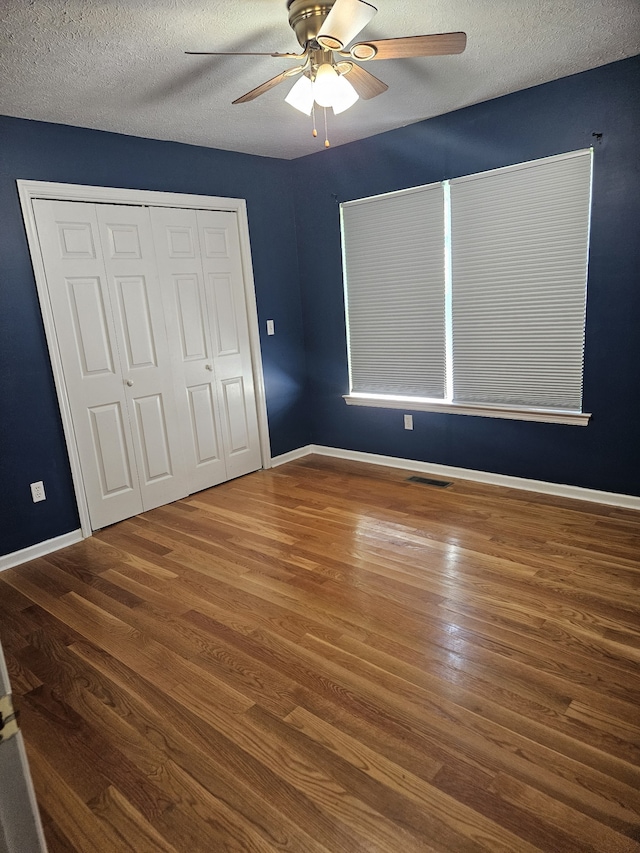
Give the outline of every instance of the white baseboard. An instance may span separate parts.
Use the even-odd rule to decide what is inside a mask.
[[[276,457],[272,457],[271,462],[271,466],[274,467],[302,458],[313,453],[319,453],[320,451],[316,449],[316,445],[307,445]]]
[[[41,557],[80,541],[84,538],[80,529],[62,535],[45,541],[21,550],[0,557],[0,572],[34,559]]]
[[[530,491],[556,496],[636,510],[640,510],[640,497],[530,479],[432,463],[316,445],[309,445],[271,459],[273,467],[313,454],[372,464],[376,464],[455,479],[463,479],[486,484]]]

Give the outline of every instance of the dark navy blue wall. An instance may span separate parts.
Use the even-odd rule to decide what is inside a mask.
[[[309,401],[314,443],[636,495],[640,495],[640,136],[640,58],[636,57],[293,162],[301,280],[309,378]],[[587,147],[594,143],[593,133],[602,133],[602,142],[596,142],[584,382],[584,410],[594,414],[587,428],[442,414],[414,413],[414,432],[403,430],[401,411],[348,407],[340,397],[348,391],[348,380],[341,267],[338,202],[391,191]],[[311,205],[309,187],[314,187]]]
[[[276,320],[276,336],[261,338],[273,456],[310,442],[631,494],[640,495],[640,172],[640,58],[634,58],[293,162],[0,117],[0,556],[65,533],[78,526],[66,453],[15,183],[17,178],[247,198],[261,336],[267,317]],[[416,412],[413,432],[402,430],[402,412],[348,407],[341,398],[348,388],[340,248],[338,202],[462,175],[589,146],[594,132],[604,134],[596,149],[588,303],[584,406],[594,417],[585,428]],[[44,479],[48,500],[33,505],[28,483]]]
[[[303,398],[305,367],[289,162],[178,144],[148,140],[64,126],[0,117],[0,556],[76,529],[78,524],[66,452],[15,182],[17,178],[58,182],[146,189],[245,198],[247,202],[261,336],[268,317],[275,320],[276,336],[261,339],[273,456],[309,443],[309,437]],[[33,505],[28,484],[43,479],[47,494],[47,501]]]

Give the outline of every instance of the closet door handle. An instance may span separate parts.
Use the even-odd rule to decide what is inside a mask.
[[[126,382],[126,384],[128,387],[132,387],[134,384],[133,380],[129,379],[127,379]]]
[[[213,370],[213,366],[210,364],[206,364],[205,366],[206,370],[211,371]]]

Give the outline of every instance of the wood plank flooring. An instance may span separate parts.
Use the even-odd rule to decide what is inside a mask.
[[[219,853],[368,853],[549,851],[559,853],[640,851],[640,513],[459,481],[446,490],[408,481],[409,472],[309,456],[273,470],[253,474],[105,529],[84,542],[0,574],[0,630],[51,853]]]

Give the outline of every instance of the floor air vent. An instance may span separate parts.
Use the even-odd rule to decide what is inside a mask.
[[[448,481],[437,480],[429,478],[418,476],[412,476],[408,478],[408,481],[418,483],[435,487],[444,488],[448,487],[452,485],[452,483]]]

